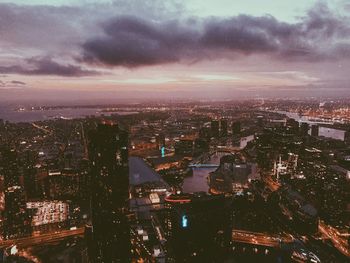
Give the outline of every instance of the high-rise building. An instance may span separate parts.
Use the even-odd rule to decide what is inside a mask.
[[[311,128],[311,136],[317,137],[318,135],[319,137],[319,126],[317,125],[312,125]]]
[[[31,234],[31,220],[30,215],[26,209],[25,196],[23,190],[21,186],[13,186],[9,187],[5,190],[5,194],[4,227],[3,226],[4,231],[3,236],[7,239],[12,239],[21,237],[26,236]]]
[[[15,150],[8,147],[3,147],[1,150],[0,154],[1,166],[0,168],[4,176],[4,183],[5,189],[9,187],[16,186],[18,186],[20,181],[19,176],[18,162],[17,158],[17,154]]]
[[[230,246],[232,231],[232,216],[230,207],[231,201],[222,195],[208,195],[204,193],[186,194],[168,196],[166,199],[166,205],[169,209],[165,232],[168,235],[169,257],[178,262],[224,262],[223,258]]]
[[[24,189],[27,199],[34,199],[40,197],[40,192],[38,188],[38,182],[37,171],[35,167],[35,162],[37,155],[35,151],[25,150],[21,156],[21,163],[23,171],[23,177]]]
[[[220,124],[220,135],[224,137],[227,136],[228,132],[228,123],[226,119],[221,119]]]
[[[209,140],[211,136],[211,129],[208,127],[202,127],[199,131],[199,138],[205,139]]]
[[[219,137],[219,121],[217,120],[212,120],[211,123],[211,136],[217,138]]]
[[[209,145],[207,140],[206,139],[198,138],[196,140],[195,138],[194,145],[194,154],[197,155],[203,154],[203,152],[205,152],[209,150]]]
[[[233,135],[236,135],[240,133],[241,131],[241,123],[239,121],[235,121],[237,122],[232,123],[232,131]]]
[[[193,152],[193,140],[185,139],[181,139],[175,143],[175,154],[180,155],[188,156],[192,156]]]
[[[299,122],[294,119],[290,118],[288,120],[287,118],[286,124],[287,128],[292,132],[290,133],[297,134],[299,131]]]
[[[158,134],[157,133],[156,138],[157,147],[160,151],[164,146],[165,148],[165,135],[162,133]]]
[[[17,154],[15,150],[6,147],[1,150],[0,161],[0,173],[2,173],[4,178],[4,187],[5,191],[4,196],[4,205],[5,203],[4,212],[3,235],[5,239],[16,238],[25,236],[31,234],[31,226],[30,215],[26,209],[25,196],[23,188],[20,184]]]
[[[105,122],[98,125],[97,129],[90,133],[89,156],[91,163],[91,220],[92,226],[90,236],[91,240],[88,240],[89,248],[89,256],[92,262],[130,262],[131,247],[130,240],[130,228],[127,218],[129,189],[128,160],[128,133],[120,128],[117,124],[109,122]]]
[[[260,115],[258,116],[257,117],[257,125],[262,128],[264,124],[264,117]]]
[[[301,122],[300,131],[301,136],[307,136],[308,134],[309,128],[309,124],[305,122],[303,122],[302,124]]]

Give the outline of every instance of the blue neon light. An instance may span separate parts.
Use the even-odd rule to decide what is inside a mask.
[[[182,218],[182,226],[183,228],[187,228],[188,226],[188,220],[186,215],[183,215]]]
[[[165,146],[161,147],[161,156],[164,157],[165,155],[165,147],[163,147]]]

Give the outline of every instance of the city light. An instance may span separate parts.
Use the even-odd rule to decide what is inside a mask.
[[[187,228],[188,226],[188,220],[186,215],[183,215],[182,218],[182,226],[183,228]]]

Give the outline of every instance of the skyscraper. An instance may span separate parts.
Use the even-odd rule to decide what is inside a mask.
[[[220,124],[220,135],[224,137],[227,136],[228,130],[228,123],[226,119],[221,119]]]
[[[158,134],[157,133],[156,138],[157,147],[160,151],[164,146],[165,148],[165,135],[162,133]]]
[[[311,128],[311,136],[317,137],[318,135],[319,137],[319,129],[318,125],[312,125]]]
[[[232,123],[232,131],[233,135],[237,135],[240,134],[241,130],[241,123],[239,121],[235,121],[237,122]]]
[[[92,262],[130,262],[130,229],[126,214],[128,210],[127,205],[129,191],[128,170],[128,133],[120,128],[117,124],[109,122],[103,122],[98,125],[97,129],[90,133],[89,156],[91,163],[91,216],[92,226],[89,243],[89,256]]]
[[[305,122],[303,122],[302,124],[301,122],[300,131],[300,135],[303,136],[307,136],[308,134],[309,128],[309,124]]]
[[[292,132],[290,133],[297,134],[299,131],[299,122],[294,119],[290,118],[288,118],[286,122],[286,123],[287,128]]]
[[[20,184],[17,154],[15,150],[5,147],[1,150],[0,159],[0,174],[2,173],[4,177],[4,184],[5,192],[4,196],[5,206],[4,212],[3,235],[6,239],[22,237],[31,234],[31,227],[30,216],[26,208],[25,197],[24,193],[23,188]]]
[[[188,194],[172,195],[166,198],[166,205],[168,208],[168,217],[165,229],[169,243],[169,256],[176,262],[224,262],[224,257],[230,247],[230,243],[232,234],[232,215],[230,212],[231,200],[221,195],[208,195],[205,193]]]
[[[217,120],[212,120],[211,123],[211,133],[212,137],[218,138],[219,136],[219,121]]]
[[[177,141],[174,148],[175,148],[175,154],[180,155],[188,156],[192,156],[193,152],[193,144],[194,146],[193,140],[183,139],[179,139],[181,140]]]

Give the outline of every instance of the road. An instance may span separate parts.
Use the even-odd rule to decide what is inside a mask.
[[[152,262],[152,251],[150,251],[138,234],[132,229],[131,230],[131,242],[136,253],[136,254],[140,257],[138,258],[147,259],[147,262]]]
[[[54,133],[50,130],[46,128],[41,126],[34,123],[32,123],[32,126],[45,132],[51,135]]]
[[[88,158],[88,148],[87,139],[85,135],[85,132],[84,127],[82,122],[80,122],[81,129],[81,133],[84,147],[84,156],[87,160]]]
[[[331,240],[334,245],[340,252],[348,257],[350,257],[350,250],[349,245],[346,238],[340,238],[336,230],[332,227],[327,225],[321,220],[320,219],[319,226],[319,231],[326,237],[331,239]]]
[[[250,244],[257,245],[272,247],[279,247],[281,243],[290,243],[294,241],[295,240],[291,237],[281,237],[277,236],[269,235],[262,233],[252,232],[240,230],[234,230],[232,233],[232,239],[234,242],[238,242]]]
[[[9,247],[16,244],[18,248],[25,248],[33,246],[46,244],[51,243],[58,242],[66,238],[76,236],[83,236],[84,232],[84,227],[73,230],[63,230],[59,232],[49,233],[36,236],[26,237],[13,240],[8,240],[0,241],[0,248]],[[283,237],[268,235],[263,233],[259,233],[240,230],[234,230],[232,234],[232,240],[238,242],[253,244],[272,247],[276,247],[280,245],[280,242],[286,243],[290,243],[294,241],[294,239],[290,237]],[[136,240],[141,244],[140,240]]]
[[[0,241],[0,248],[11,247],[9,246],[17,245],[18,248],[24,248],[39,245],[51,243],[58,242],[65,239],[66,238],[76,236],[83,236],[84,232],[84,227],[83,227],[72,230],[63,230],[58,232],[43,234],[37,236],[33,236],[21,238],[13,240],[6,240]]]
[[[220,166],[217,164],[191,164],[187,167],[194,168],[216,168]]]

